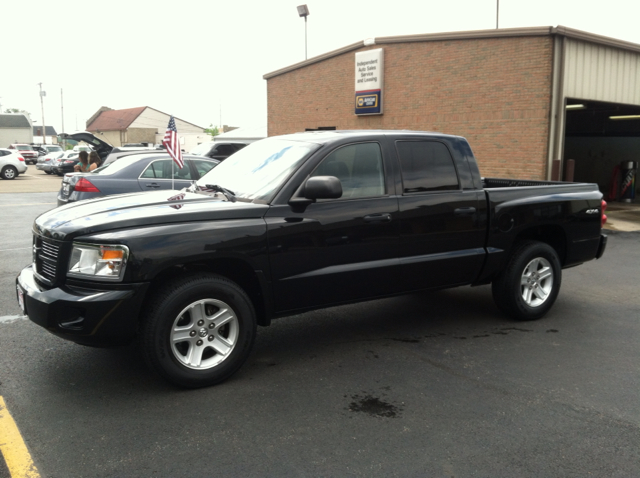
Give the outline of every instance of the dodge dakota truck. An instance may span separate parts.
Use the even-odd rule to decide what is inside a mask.
[[[137,341],[148,364],[169,382],[184,387],[201,387],[220,383],[239,369],[251,351],[258,325],[266,326],[275,318],[314,309],[425,290],[491,283],[496,307],[515,320],[536,320],[548,312],[559,294],[563,270],[602,256],[606,246],[604,202],[596,184],[482,178],[468,142],[463,137],[414,131],[322,131],[273,137],[248,145],[182,191],[162,191],[119,195],[71,203],[40,215],[33,223],[33,262],[22,270],[16,280],[18,303],[32,321],[64,339],[91,346],[111,346]]]

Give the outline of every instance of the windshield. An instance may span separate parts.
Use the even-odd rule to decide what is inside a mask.
[[[190,154],[197,155],[204,155],[209,152],[209,151],[212,147],[214,143],[212,142],[205,142],[207,143],[202,143],[193,148],[190,152]]]
[[[225,188],[233,192],[236,196],[251,200],[263,200],[268,202],[290,176],[310,153],[316,150],[320,145],[306,142],[277,139],[266,139],[251,144],[228,158],[204,176],[197,182],[198,186],[215,185]]]
[[[45,146],[45,147],[49,152],[53,152],[62,151],[62,148],[59,146]]]
[[[31,150],[32,152],[33,148],[29,145],[17,145],[17,149],[20,150]]]

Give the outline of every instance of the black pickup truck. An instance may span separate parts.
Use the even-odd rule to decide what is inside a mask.
[[[138,341],[149,364],[164,378],[184,388],[217,384],[238,370],[251,351],[258,325],[267,326],[273,318],[308,310],[422,290],[491,283],[496,306],[515,320],[539,319],[552,307],[560,289],[562,270],[602,256],[607,238],[601,232],[605,204],[597,185],[481,178],[473,153],[463,137],[408,131],[333,131],[294,134],[266,139],[245,147],[185,190],[129,194],[83,201],[54,209],[38,217],[33,224],[33,263],[21,271],[16,281],[18,302],[30,319],[60,337],[85,345],[106,346]]]

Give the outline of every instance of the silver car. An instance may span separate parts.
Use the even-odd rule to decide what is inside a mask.
[[[55,160],[60,158],[64,155],[64,151],[60,150],[61,151],[56,151],[45,155],[38,158],[36,165],[36,169],[44,172],[47,174],[52,174],[51,168],[54,161]]]
[[[58,205],[62,205],[81,200],[117,194],[146,191],[181,189],[189,186],[203,176],[220,162],[203,156],[183,155],[184,165],[182,169],[177,168],[174,162],[166,152],[159,151],[150,153],[134,154],[120,158],[113,162],[86,173],[65,173],[57,199]]]

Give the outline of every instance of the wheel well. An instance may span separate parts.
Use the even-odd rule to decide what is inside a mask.
[[[151,283],[150,289],[154,289],[161,285],[174,280],[178,277],[196,272],[208,272],[217,274],[226,278],[236,283],[247,293],[253,304],[256,313],[257,323],[264,326],[269,325],[271,319],[268,315],[264,296],[258,276],[255,271],[250,265],[243,261],[235,259],[217,259],[212,261],[188,263],[173,267],[161,272]]]
[[[561,226],[551,225],[546,226],[539,226],[520,232],[516,238],[514,244],[523,240],[534,240],[546,243],[553,247],[558,255],[561,264],[564,265],[566,257],[566,236]]]

